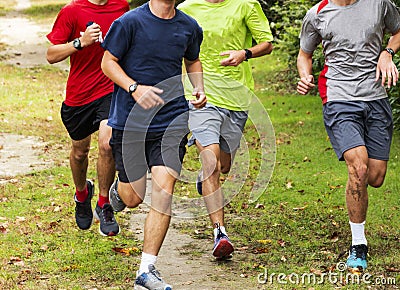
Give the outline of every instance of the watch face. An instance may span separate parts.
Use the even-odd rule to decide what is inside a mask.
[[[129,93],[131,94],[135,92],[137,88],[138,84],[136,83],[129,86]]]
[[[73,44],[74,48],[78,49],[79,51],[82,47],[81,46],[80,40],[78,38],[73,40]]]

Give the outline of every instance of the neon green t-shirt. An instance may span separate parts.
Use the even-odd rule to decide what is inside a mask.
[[[252,47],[252,38],[257,43],[274,40],[273,39],[268,20],[262,10],[261,6],[257,0],[227,0],[217,3],[211,3],[205,0],[187,0],[178,6],[178,8],[195,19],[203,29],[203,41],[201,46],[200,57],[202,64],[204,73],[205,89],[208,101],[217,106],[231,110],[244,111],[248,109],[251,99],[251,94],[243,94],[243,91],[249,90],[254,91],[254,82],[250,64],[244,60],[238,67],[230,66],[221,66],[220,61],[228,56],[220,56],[220,52],[231,50],[239,50]],[[243,90],[239,89],[243,84],[246,88]]]

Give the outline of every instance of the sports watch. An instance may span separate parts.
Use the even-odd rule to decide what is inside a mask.
[[[138,84],[139,83],[135,82],[129,86],[128,91],[131,96],[137,89],[138,85]]]
[[[81,46],[81,42],[79,38],[75,38],[73,41],[73,47],[78,50],[82,50],[83,47]]]
[[[252,52],[248,49],[244,49],[245,53],[245,61],[246,61],[251,58],[252,58]]]
[[[387,47],[387,48],[384,49],[385,51],[389,53],[393,58],[395,54],[395,51],[392,49]]]

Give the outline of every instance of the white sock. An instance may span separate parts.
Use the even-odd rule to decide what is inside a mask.
[[[352,223],[350,220],[349,223],[351,228],[352,236],[352,245],[358,245],[363,244],[367,245],[367,241],[365,235],[364,227],[365,223],[365,221],[361,223]]]
[[[220,226],[220,229],[223,234],[227,235],[226,231],[224,226]],[[216,238],[218,233],[218,228],[214,228],[214,238]]]
[[[157,256],[156,256],[142,252],[141,261],[139,271],[139,275],[145,272],[149,272],[148,266],[151,264],[155,265],[155,264],[157,260]]]

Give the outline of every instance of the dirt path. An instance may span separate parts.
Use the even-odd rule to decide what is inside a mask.
[[[21,14],[21,10],[28,8],[31,5],[29,0],[18,0],[14,11],[9,12],[7,15],[0,17],[0,43],[3,43],[7,45],[5,49],[0,52],[0,57],[5,58],[5,62],[22,67],[29,67],[46,64],[45,53],[48,46],[48,42],[45,35],[50,31],[52,24],[44,25],[39,25],[26,18]],[[64,61],[55,65],[62,69],[68,69],[68,61]]]
[[[251,284],[250,280],[254,281],[239,271],[237,261],[244,258],[238,251],[232,261],[219,265],[211,255],[212,240],[198,240],[182,233],[178,230],[181,223],[191,223],[190,219],[173,218],[170,228],[159,256],[158,268],[165,278],[169,282],[177,289],[259,289],[256,283]],[[30,6],[29,0],[19,0],[16,9],[0,19],[0,42],[6,44],[6,49],[0,52],[0,56],[3,56],[5,62],[21,67],[29,67],[46,64],[45,52],[48,45],[45,35],[51,29],[51,25],[38,25],[22,16],[20,10]],[[36,138],[4,134],[0,134],[0,181],[7,179],[18,174],[25,174],[33,170],[37,170],[52,164],[37,158],[45,145]],[[142,238],[144,221],[149,206],[143,204],[138,211],[130,211],[130,227],[138,234],[138,238]],[[62,69],[68,69],[68,65],[66,61],[57,65]],[[151,187],[148,187],[148,195],[151,191]]]

